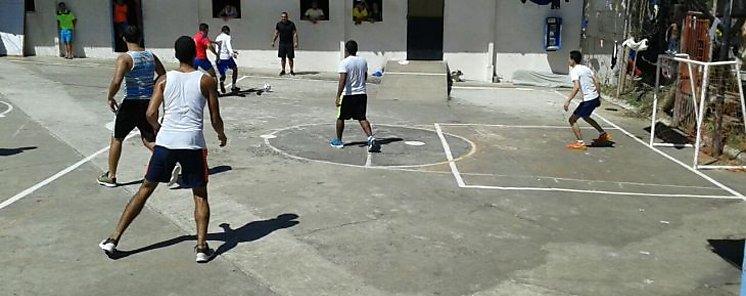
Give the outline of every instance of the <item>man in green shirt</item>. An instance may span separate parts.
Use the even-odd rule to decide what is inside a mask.
[[[57,18],[58,27],[60,31],[60,42],[62,42],[64,46],[65,59],[72,59],[73,57],[72,43],[73,35],[73,31],[77,20],[75,16],[71,11],[67,9],[66,4],[63,2],[58,3]]]

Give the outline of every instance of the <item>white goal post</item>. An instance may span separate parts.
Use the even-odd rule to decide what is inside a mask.
[[[740,62],[735,60],[714,62],[703,62],[695,60],[691,60],[687,54],[678,54],[676,55],[659,55],[656,70],[656,80],[654,89],[653,104],[650,132],[650,146],[677,147],[685,146],[694,148],[694,153],[692,167],[694,169],[746,169],[746,166],[710,165],[700,165],[698,161],[702,145],[702,127],[707,111],[705,107],[707,105],[709,92],[708,88],[711,78],[710,76],[712,67],[726,67],[735,72],[738,87],[741,111],[741,115],[744,122],[744,128],[746,132],[746,104],[744,101],[744,92],[741,78],[740,67]],[[696,139],[694,144],[679,144],[660,142],[656,142],[656,124],[658,120],[658,104],[661,74],[663,69],[662,65],[667,63],[674,64],[676,71],[670,68],[667,70],[675,72],[682,70],[688,72],[689,82],[687,86],[691,94],[692,102],[695,105],[694,112],[696,119],[695,127],[696,131]],[[698,97],[697,84],[701,83],[701,89]],[[686,69],[679,67],[682,63],[686,65]],[[698,81],[701,76],[701,82]],[[678,87],[677,83],[673,84]]]

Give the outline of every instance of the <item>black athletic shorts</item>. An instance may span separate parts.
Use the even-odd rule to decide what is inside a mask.
[[[346,95],[342,96],[341,105],[338,109],[338,113],[337,118],[341,120],[347,120],[351,119],[358,120],[366,120],[367,98],[367,94],[360,94],[356,95]]]
[[[148,122],[146,118],[146,113],[150,100],[130,99],[124,99],[119,108],[115,121],[114,134],[114,138],[121,139],[125,138],[136,126],[139,130],[142,138],[150,142],[155,142],[155,134],[152,127]]]
[[[278,57],[281,58],[285,58],[294,59],[295,55],[294,54],[294,46],[292,43],[284,44],[283,43],[279,43],[278,48]]]

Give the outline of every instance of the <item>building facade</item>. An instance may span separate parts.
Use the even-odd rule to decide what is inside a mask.
[[[568,52],[581,46],[581,25],[583,17],[583,0],[561,1],[560,9],[550,9],[550,5],[538,5],[530,1],[508,0],[380,0],[380,21],[355,24],[352,15],[354,0],[322,0],[327,20],[313,22],[300,19],[306,0],[235,0],[240,8],[240,18],[226,18],[216,17],[217,6],[227,1],[185,0],[128,0],[139,12],[137,21],[143,25],[145,47],[155,51],[162,59],[174,61],[172,48],[174,40],[181,35],[194,35],[200,22],[209,23],[211,39],[215,37],[223,24],[231,27],[234,46],[240,53],[237,62],[239,66],[279,69],[279,62],[271,42],[275,25],[282,11],[287,11],[298,28],[300,45],[296,53],[296,71],[335,71],[341,56],[341,45],[345,40],[354,39],[360,44],[360,55],[368,59],[371,72],[382,70],[387,60],[444,59],[452,70],[460,69],[468,80],[491,81],[495,75],[509,82],[515,70],[524,70],[564,74],[568,72]],[[75,51],[78,56],[102,58],[113,58],[117,55],[111,2],[107,0],[66,0],[66,4],[78,17],[75,39]],[[54,1],[35,0],[34,11],[25,11],[25,26],[24,55],[60,55],[56,26]],[[546,20],[549,16],[562,18],[561,49],[547,52],[544,47]]]

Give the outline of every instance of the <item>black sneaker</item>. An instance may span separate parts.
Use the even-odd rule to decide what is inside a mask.
[[[282,76],[286,74],[286,73],[283,69],[279,74],[279,76]]]
[[[239,87],[235,87],[235,86],[231,88],[231,92],[236,93],[234,92],[239,92],[240,90],[240,88]]]
[[[290,74],[291,76],[295,76],[294,70],[293,72],[291,69]]]
[[[226,90],[223,82],[221,82],[220,85],[220,92],[223,94],[227,93],[226,92]]]
[[[200,248],[196,245],[194,248],[196,255],[196,262],[199,263],[206,263],[210,261],[214,255],[214,250],[212,250],[206,243],[204,248]]]
[[[110,255],[116,252],[116,247],[118,243],[117,241],[111,238],[107,238],[99,243],[99,245],[100,249],[104,251],[107,255]]]

